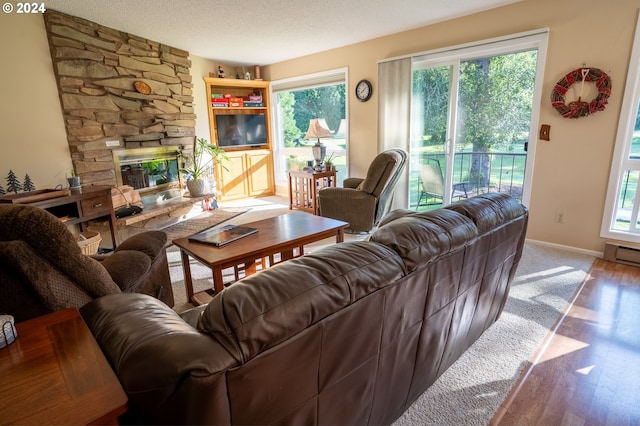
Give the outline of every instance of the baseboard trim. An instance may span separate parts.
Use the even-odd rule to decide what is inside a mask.
[[[557,244],[537,240],[527,239],[526,240],[527,243],[536,244],[538,245],[550,247],[562,249],[574,252],[592,256],[599,258],[603,258],[604,253],[596,251],[583,249],[575,247]]]

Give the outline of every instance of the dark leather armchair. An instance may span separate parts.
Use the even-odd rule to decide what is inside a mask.
[[[318,193],[319,215],[344,221],[349,223],[348,232],[369,232],[389,210],[394,188],[399,177],[405,165],[407,155],[405,151],[398,149],[391,149],[377,155],[369,167],[366,178],[346,178],[343,183],[343,188],[334,188],[330,187],[321,189]]]
[[[118,246],[114,252],[108,255],[87,256],[83,254],[70,230],[57,217],[32,205],[0,205],[0,312],[12,315],[19,322],[67,307],[80,307],[92,300],[104,295],[123,292],[144,293],[158,298],[171,307],[174,303],[166,253],[166,234],[160,231],[148,231],[131,237]]]

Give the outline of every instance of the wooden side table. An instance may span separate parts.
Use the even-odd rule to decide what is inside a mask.
[[[298,209],[307,211],[313,214],[317,214],[317,194],[320,189],[326,187],[336,187],[336,171],[313,172],[297,171],[289,171],[289,198],[290,200],[289,209]]]
[[[118,424],[118,417],[127,411],[127,397],[114,373],[90,331],[76,309],[67,309],[16,324],[17,336],[15,342],[0,350],[0,424],[40,424],[57,425]]]

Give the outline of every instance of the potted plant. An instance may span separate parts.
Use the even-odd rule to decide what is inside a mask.
[[[185,175],[187,180],[186,183],[191,196],[200,196],[204,194],[205,190],[205,182],[204,178],[216,164],[220,164],[225,170],[229,170],[221,162],[230,160],[224,150],[210,143],[205,138],[198,138],[195,142],[193,151],[187,154],[181,154],[183,161],[183,167],[179,171]]]
[[[333,169],[333,161],[335,157],[335,152],[333,152],[327,156],[324,162],[325,170],[326,171],[332,171]]]
[[[67,176],[68,183],[70,188],[78,188],[81,186],[80,183],[80,177],[76,175],[75,171],[73,168]]]

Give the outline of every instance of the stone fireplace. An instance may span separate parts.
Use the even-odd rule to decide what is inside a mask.
[[[80,176],[83,185],[121,185],[127,179],[147,183],[146,188],[175,184],[180,181],[162,182],[162,166],[177,179],[177,161],[175,168],[168,162],[144,173],[141,159],[153,158],[160,153],[176,156],[178,151],[191,149],[195,138],[195,117],[193,105],[193,88],[188,52],[100,25],[89,21],[48,9],[44,16],[54,70],[57,82],[70,151],[75,171]],[[123,161],[127,163],[123,174]]]

